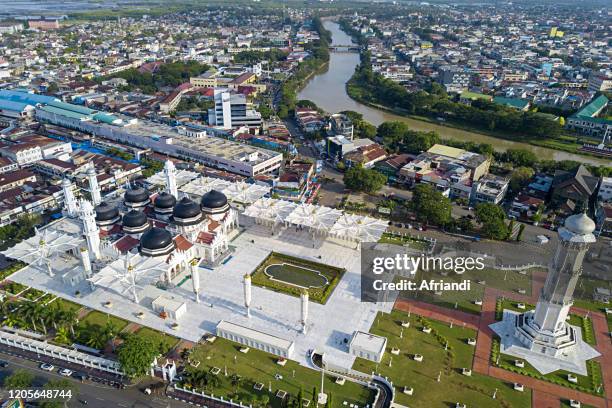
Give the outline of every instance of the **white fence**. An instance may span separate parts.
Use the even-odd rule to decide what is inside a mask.
[[[118,362],[100,357],[93,356],[71,349],[58,346],[45,342],[21,336],[15,333],[0,331],[0,344],[7,345],[38,354],[89,367],[95,369],[116,374],[123,375]]]

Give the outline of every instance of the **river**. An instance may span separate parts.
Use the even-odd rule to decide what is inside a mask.
[[[305,87],[298,94],[298,99],[307,99],[312,101],[325,111],[332,113],[347,110],[351,110],[361,113],[364,119],[377,126],[385,121],[402,121],[408,123],[412,129],[423,131],[435,131],[444,139],[452,139],[482,143],[490,143],[497,151],[504,151],[510,148],[521,148],[533,151],[540,159],[571,160],[598,165],[609,165],[608,159],[579,155],[531,145],[526,143],[510,141],[481,134],[418,120],[397,115],[361,104],[350,98],[346,92],[345,85],[352,75],[356,66],[359,62],[359,55],[355,53],[332,52],[327,69],[312,77]],[[323,26],[332,33],[332,45],[345,45],[354,44],[350,36],[341,30],[338,23],[326,19]]]

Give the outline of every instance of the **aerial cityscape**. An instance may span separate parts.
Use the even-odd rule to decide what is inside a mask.
[[[606,1],[520,1],[212,0],[49,0],[16,0],[0,7],[0,408],[42,407],[377,408],[612,408],[612,6]]]

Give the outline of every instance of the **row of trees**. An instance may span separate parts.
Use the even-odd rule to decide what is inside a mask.
[[[441,86],[434,82],[429,83],[427,87],[417,92],[409,92],[403,86],[372,71],[369,52],[364,52],[362,56],[361,62],[350,81],[348,88],[349,94],[354,98],[366,102],[383,105],[413,115],[422,115],[434,117],[444,117],[467,124],[473,127],[493,131],[497,130],[510,133],[519,138],[525,136],[533,138],[543,139],[560,136],[562,132],[562,126],[557,122],[544,115],[534,112],[526,112],[483,100],[474,101],[471,106],[451,100]]]
[[[19,217],[16,222],[0,227],[0,250],[4,250],[13,246],[17,243],[34,235],[34,227],[41,224],[42,220],[39,214],[30,214]]]
[[[309,43],[304,46],[305,50],[309,52],[311,56],[298,64],[290,79],[286,80],[281,86],[280,93],[280,101],[278,109],[278,116],[282,118],[287,118],[295,108],[297,99],[297,93],[309,76],[323,65],[329,61],[329,44],[331,37],[330,33],[324,29],[320,18],[313,18],[313,28],[318,32],[320,39]]]
[[[208,65],[200,63],[196,61],[191,60],[189,61],[173,62],[162,64],[155,73],[141,72],[134,68],[123,71],[101,79],[102,80],[112,78],[123,78],[129,83],[124,90],[131,91],[135,89],[139,89],[144,93],[153,94],[164,87],[175,87],[181,84],[189,81],[190,77],[197,76],[209,69]]]

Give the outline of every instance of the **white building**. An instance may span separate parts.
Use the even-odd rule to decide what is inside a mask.
[[[294,342],[269,334],[255,330],[223,320],[217,326],[217,336],[263,351],[285,358],[291,358],[294,350]]]
[[[612,201],[612,177],[604,177],[602,179],[597,197],[597,201],[605,202],[609,202]]]
[[[215,105],[214,109],[209,109],[209,119],[210,125],[220,127],[224,129],[229,129],[242,126],[255,127],[260,127],[262,122],[262,118],[260,113],[253,109],[247,101],[245,96],[240,94],[233,94],[225,90],[215,90],[214,97]]]
[[[349,343],[349,353],[355,356],[379,363],[381,362],[386,348],[387,340],[385,337],[375,335],[360,331],[355,331]]]

